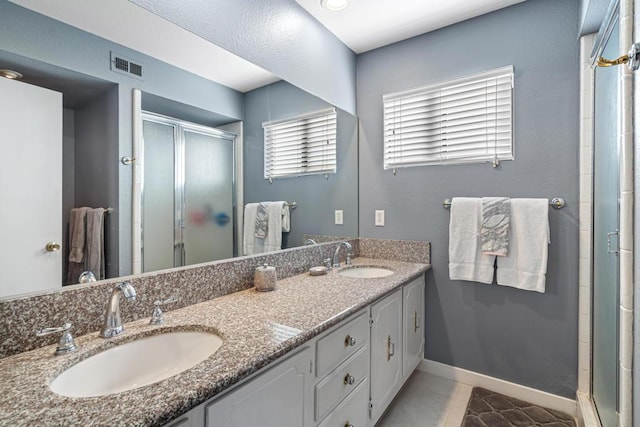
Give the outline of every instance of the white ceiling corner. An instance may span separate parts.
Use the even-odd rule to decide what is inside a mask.
[[[321,7],[320,0],[294,0],[299,4],[356,53],[361,53],[431,31],[478,16],[524,1],[525,0],[350,0],[346,9],[338,12],[331,12]]]

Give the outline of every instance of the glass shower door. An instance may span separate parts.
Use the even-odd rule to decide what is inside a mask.
[[[618,202],[619,196],[619,169],[618,136],[619,110],[618,67],[604,68],[597,67],[595,73],[594,143],[593,262],[592,324],[593,328],[592,351],[592,396],[603,427],[617,427],[618,377],[618,343],[619,269],[618,246],[619,214]],[[605,58],[614,58],[618,56],[618,27],[616,24],[602,54]]]
[[[233,257],[235,252],[235,153],[235,135],[227,132],[150,113],[143,113],[142,165],[143,170],[142,197],[142,271],[146,272],[206,262]]]
[[[143,154],[144,160],[143,164],[142,219],[143,223],[142,250],[142,266],[143,272],[155,271],[174,267],[175,221],[175,147],[176,127],[172,125],[143,119]]]
[[[184,196],[185,222],[183,231],[184,265],[188,265],[233,257],[234,253],[233,201],[234,151],[233,139],[222,136],[184,129]]]

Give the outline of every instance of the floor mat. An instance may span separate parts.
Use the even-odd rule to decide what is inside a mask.
[[[555,427],[577,427],[575,420],[571,415],[555,410],[542,407],[481,388],[475,387],[472,392],[461,427],[530,427],[534,426]]]

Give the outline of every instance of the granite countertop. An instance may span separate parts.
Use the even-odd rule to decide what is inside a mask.
[[[325,276],[311,276],[306,273],[279,280],[274,291],[263,293],[250,289],[165,313],[165,325],[151,326],[148,318],[126,324],[123,335],[106,340],[94,333],[75,338],[78,352],[62,356],[53,356],[54,345],[0,359],[0,425],[129,425],[133,426],[162,425],[233,385],[388,293],[404,283],[424,273],[430,265],[377,259],[355,258],[353,265],[386,267],[395,271],[394,275],[373,279],[358,279],[341,276],[335,269]],[[206,360],[177,375],[153,384],[121,393],[98,397],[73,398],[56,395],[47,386],[55,376],[81,360],[114,345],[171,330],[195,330],[216,332],[224,341],[220,349]],[[121,303],[121,310],[127,310],[126,302]]]

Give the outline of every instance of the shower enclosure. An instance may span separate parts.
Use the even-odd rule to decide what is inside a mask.
[[[619,67],[595,67],[594,132],[593,235],[592,346],[592,398],[603,427],[614,427],[618,425],[618,388],[619,286],[619,193],[619,146],[618,142],[620,114]],[[606,30],[604,49],[598,55],[607,58],[616,58],[619,54],[619,41],[617,16]]]
[[[141,150],[142,162],[142,271],[146,272],[212,261],[232,257],[237,253],[235,237],[235,134],[147,112],[142,112],[142,128],[143,138]]]

